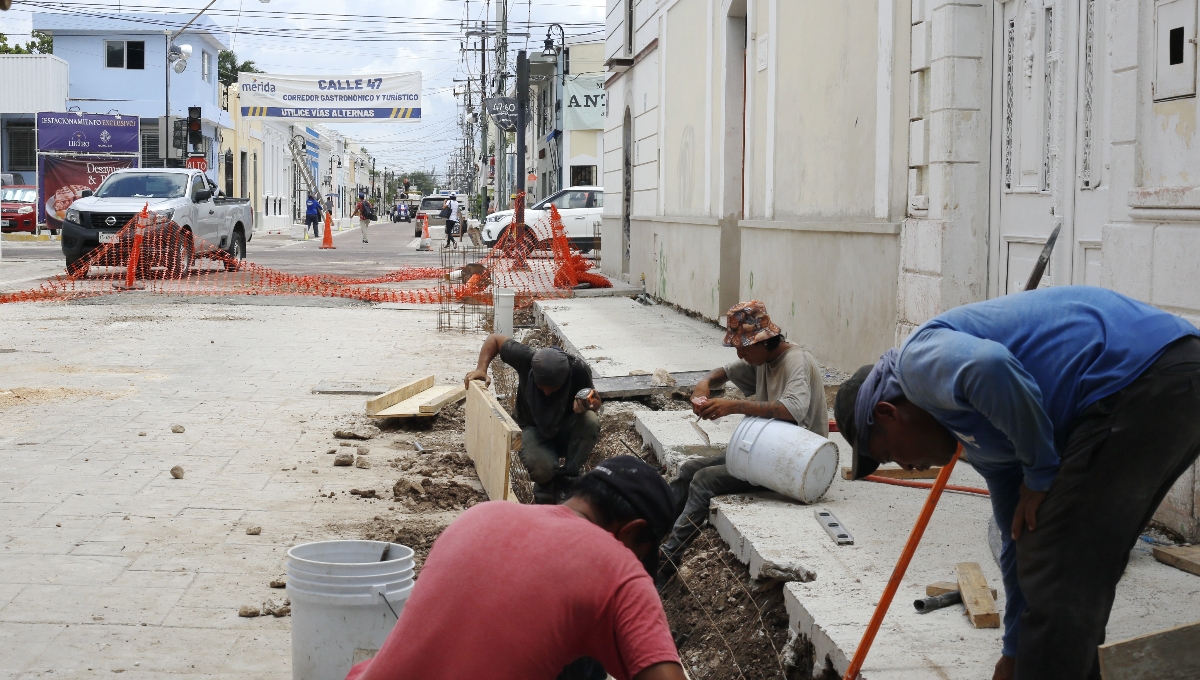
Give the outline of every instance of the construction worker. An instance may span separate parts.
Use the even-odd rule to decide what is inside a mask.
[[[733,414],[773,418],[794,423],[822,436],[828,436],[828,415],[820,366],[808,351],[785,341],[780,328],[772,322],[762,302],[753,300],[735,305],[727,313],[727,332],[723,345],[736,348],[738,359],[724,367],[718,367],[697,383],[693,391],[693,411],[702,419],[714,419]],[[734,477],[725,467],[725,454],[693,459],[683,463],[676,479],[670,484],[676,504],[678,518],[663,548],[663,560],[659,577],[660,585],[674,574],[680,555],[706,521],[711,499],[717,495],[763,491],[767,489]],[[721,386],[729,380],[753,400],[710,398],[711,390]]]
[[[1200,331],[1180,318],[1100,287],[1065,286],[1025,292],[953,309],[916,328],[900,350],[890,349],[876,364],[864,366],[839,389],[834,412],[840,431],[852,445],[854,478],[862,478],[887,461],[915,470],[948,463],[959,443],[967,460],[987,481],[994,517],[1005,533],[1000,560],[1006,594],[1002,657],[995,666],[995,680],[1071,680],[1100,677],[1097,648],[1103,641],[1116,587],[1135,543],[1173,483],[1200,454]]]
[[[466,374],[465,383],[468,387],[471,380],[481,380],[490,385],[487,368],[496,356],[515,370],[519,378],[514,419],[522,429],[521,459],[535,485],[535,503],[554,503],[566,491],[592,452],[599,438],[600,424],[597,412],[602,402],[595,393],[590,370],[587,363],[556,348],[534,349],[507,336],[493,333],[483,343],[476,369]],[[559,458],[565,458],[565,465],[559,466]]]
[[[681,680],[685,679],[663,608],[650,577],[658,543],[671,525],[670,491],[659,473],[638,458],[627,455],[606,460],[577,481],[564,505],[533,506],[497,500],[472,506],[447,527],[433,545],[398,621],[376,656],[351,668],[346,680],[419,678],[427,680],[565,678],[613,676],[621,680]]]

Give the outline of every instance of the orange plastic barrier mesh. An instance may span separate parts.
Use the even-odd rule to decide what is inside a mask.
[[[489,305],[493,286],[515,289],[519,305],[528,305],[535,299],[568,296],[570,289],[584,282],[594,287],[611,287],[608,279],[592,271],[596,264],[570,245],[557,209],[551,207],[549,222],[525,227],[518,238],[513,228],[506,229],[500,241],[481,261],[463,268],[463,285],[438,287],[435,282],[452,274],[443,267],[406,267],[373,278],[292,274],[234,258],[224,249],[198,239],[172,221],[144,210],[117,232],[110,243],[101,244],[62,273],[33,289],[0,294],[0,303],[72,299],[124,293],[132,288],[159,295],[282,295],[349,298],[369,302],[434,303],[469,298]],[[406,288],[393,286],[413,281],[432,281],[428,287]],[[538,235],[548,231],[550,238],[541,240]]]

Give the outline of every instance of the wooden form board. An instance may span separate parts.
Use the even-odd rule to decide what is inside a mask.
[[[374,418],[382,418],[397,417],[401,418],[430,417],[437,414],[444,405],[460,400],[465,396],[465,389],[459,384],[449,386],[433,386],[401,402],[373,414]]]
[[[1193,680],[1200,677],[1200,621],[1124,640],[1105,644],[1099,647],[1099,656],[1101,675],[1104,680]]]
[[[1200,544],[1191,546],[1173,546],[1169,547],[1155,546],[1152,550],[1155,559],[1160,562],[1187,572],[1200,576]]]
[[[434,375],[429,375],[384,393],[367,401],[366,408],[366,415],[375,415],[381,411],[404,401],[434,386]]]
[[[936,479],[941,469],[939,466],[935,466],[925,471],[917,470],[910,471],[897,467],[880,467],[870,474],[874,476],[882,477],[891,479],[914,480]],[[842,467],[842,478],[848,480],[853,480],[852,468],[848,467]]]
[[[995,606],[995,602],[979,564],[967,562],[957,564],[956,568],[958,589],[961,593],[966,612],[968,617],[976,628],[998,628],[1000,624],[1000,618]]]
[[[466,404],[466,446],[468,455],[474,463],[478,477],[491,500],[517,500],[511,488],[510,475],[510,454],[521,447],[521,429],[480,381],[472,381],[467,389]]]
[[[932,597],[952,592],[958,592],[959,588],[957,583],[948,581],[941,581],[927,585],[926,590],[927,597]],[[989,590],[994,601],[998,594],[994,587]]]

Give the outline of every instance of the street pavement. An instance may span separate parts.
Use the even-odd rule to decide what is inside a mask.
[[[283,572],[286,549],[310,540],[358,537],[361,524],[378,514],[402,524],[406,514],[386,501],[348,501],[350,488],[390,489],[393,482],[383,442],[371,442],[372,469],[332,467],[334,424],[360,419],[366,397],[311,394],[321,380],[398,384],[433,372],[439,384],[455,383],[474,363],[484,332],[438,333],[436,309],[380,307],[350,300],[270,296],[176,297],[131,293],[76,301],[0,305],[0,486],[0,679],[121,677],[126,678],[290,678],[290,618],[239,618],[238,607],[286,597],[267,583]],[[365,246],[355,230],[339,234],[334,252],[317,250],[319,243],[255,237],[249,248],[249,259],[283,270],[368,276],[409,264],[436,264],[438,255],[410,251],[408,224],[373,227]],[[5,243],[0,281],[32,276],[62,260],[56,245]],[[183,480],[169,475],[174,464],[185,469]],[[262,526],[261,536],[246,535],[251,525]],[[337,502],[320,495],[337,490]]]

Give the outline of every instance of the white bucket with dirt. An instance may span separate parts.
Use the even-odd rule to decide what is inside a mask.
[[[381,647],[397,621],[413,587],[413,550],[396,543],[348,540],[308,543],[289,549],[287,591],[291,602],[293,680],[341,680],[353,664],[372,657]]]
[[[838,466],[838,448],[833,442],[797,425],[781,420],[746,416],[740,423],[730,440],[726,453],[726,469],[735,477],[772,490],[805,503],[813,503],[819,500],[831,485]]]

